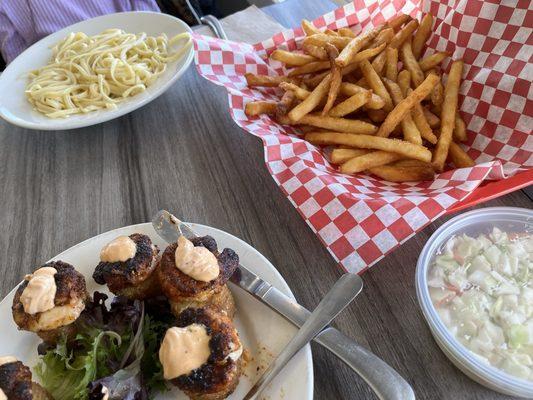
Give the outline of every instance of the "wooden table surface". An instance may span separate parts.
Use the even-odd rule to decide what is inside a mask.
[[[187,220],[214,226],[242,238],[263,253],[279,269],[303,306],[313,308],[341,274],[341,270],[272,180],[263,163],[263,150],[259,140],[239,129],[229,116],[226,91],[200,78],[192,66],[183,77],[164,95],[141,109],[113,121],[79,130],[62,132],[44,132],[24,130],[0,121],[0,184],[1,190],[0,227],[1,277],[0,296],[6,295],[26,273],[63,250],[87,238],[117,227],[149,221],[153,213],[164,207]],[[493,399],[506,398],[473,382],[453,366],[435,344],[419,308],[415,294],[414,275],[417,257],[427,239],[448,217],[444,217],[426,228],[363,275],[365,287],[361,295],[336,321],[336,326],[389,363],[409,381],[420,399]],[[333,356],[314,344],[315,399],[368,399],[375,398],[365,383]],[[296,26],[302,18],[316,17],[334,8],[333,3],[289,0],[284,3],[268,7],[264,10],[285,26]],[[522,191],[518,191],[484,205],[531,207],[531,202]]]

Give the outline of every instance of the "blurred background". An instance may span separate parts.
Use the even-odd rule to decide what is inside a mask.
[[[189,0],[192,6],[203,14],[211,14],[219,18],[221,18],[246,8],[252,5],[259,7],[261,7],[292,0]],[[182,15],[187,16],[188,12],[186,0],[157,0],[157,2],[162,11],[171,14],[178,16]],[[312,2],[326,1],[336,3],[340,5],[346,4],[349,0],[306,0]]]
[[[183,20],[191,26],[198,25],[200,17],[210,14],[220,19],[251,7],[266,7],[279,3],[293,3],[292,6],[298,8],[303,4],[317,8],[317,12],[312,15],[320,15],[325,3],[334,6],[326,9],[331,10],[337,5],[344,5],[350,0],[132,0],[120,2],[113,0],[48,0],[44,2],[40,0],[0,0],[0,71],[4,70],[6,65],[25,49],[43,37],[74,23],[104,14],[127,11],[160,11],[177,17]],[[195,9],[195,16],[190,10]]]

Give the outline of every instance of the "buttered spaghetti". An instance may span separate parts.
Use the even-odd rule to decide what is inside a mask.
[[[26,89],[27,98],[36,110],[51,118],[63,118],[73,114],[86,113],[102,109],[115,109],[119,102],[144,91],[166,70],[167,64],[182,57],[193,41],[188,33],[180,33],[169,40],[165,34],[155,37],[149,36],[144,33],[138,34],[127,33],[119,29],[109,29],[97,35],[89,36],[80,32],[70,34],[53,48],[52,61],[47,65],[30,73],[30,81]],[[171,46],[182,44],[177,50],[172,51]]]

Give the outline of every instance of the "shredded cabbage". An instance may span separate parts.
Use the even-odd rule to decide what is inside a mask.
[[[530,271],[533,266],[533,235],[528,233],[510,234],[495,228],[490,234],[473,237],[465,234],[453,237],[443,247],[442,253],[437,255],[428,275],[428,282],[430,297],[441,319],[455,338],[479,358],[511,375],[527,380],[533,381],[533,275]]]

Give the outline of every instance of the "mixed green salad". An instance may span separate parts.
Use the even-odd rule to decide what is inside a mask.
[[[109,308],[106,305],[107,295],[95,291],[92,301],[87,302],[84,312],[76,322],[76,336],[72,339],[63,338],[54,346],[48,346],[43,343],[39,346],[40,361],[33,369],[45,388],[57,399],[89,400],[102,398],[102,388],[106,386],[110,400],[118,399],[129,400],[145,400],[153,398],[158,392],[167,390],[158,356],[158,347],[166,331],[175,321],[165,298],[157,298],[143,302],[118,296],[113,299]]]

